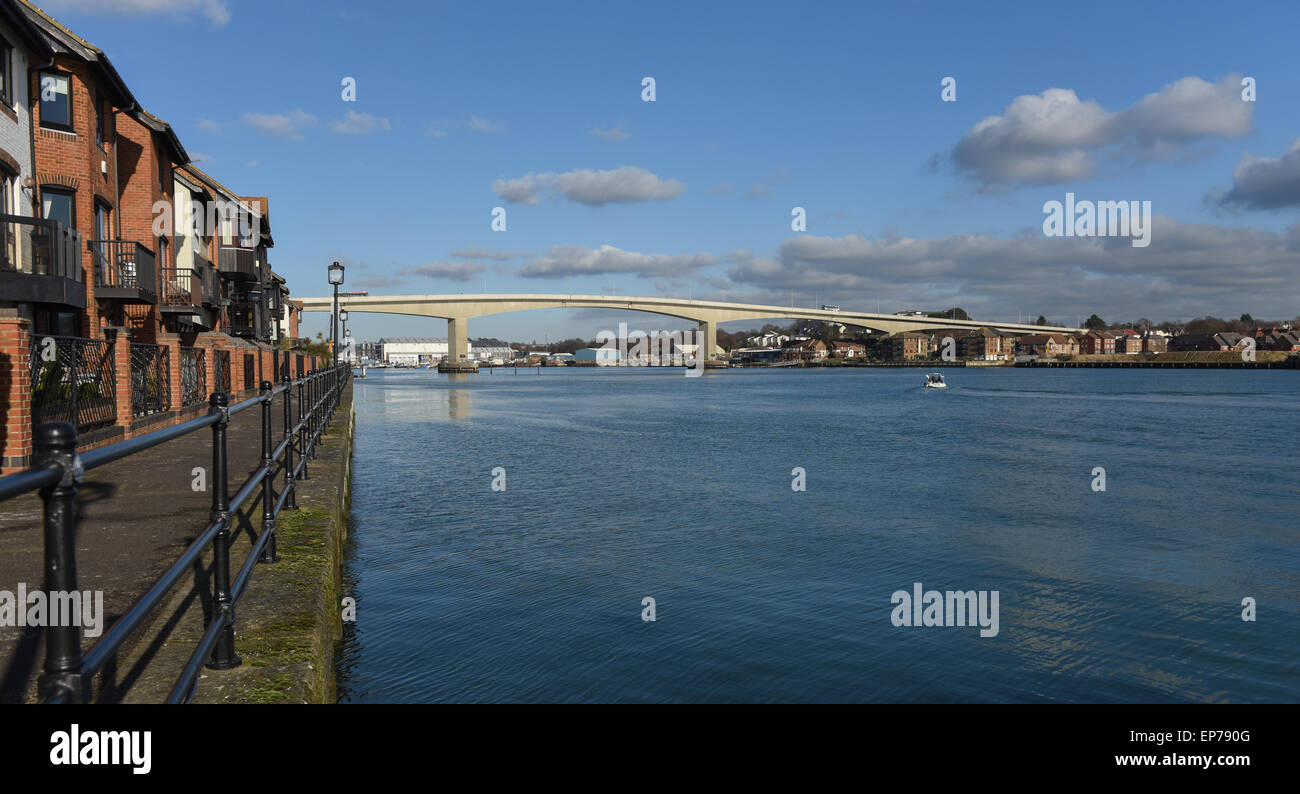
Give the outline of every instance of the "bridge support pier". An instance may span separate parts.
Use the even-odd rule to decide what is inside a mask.
[[[478,372],[477,364],[468,359],[469,348],[467,335],[468,327],[468,318],[447,318],[448,355],[438,367],[438,372]]]
[[[726,362],[714,358],[717,347],[716,337],[717,325],[716,321],[698,321],[696,340],[698,346],[696,354],[699,359],[704,362],[704,368],[723,368],[727,366]]]

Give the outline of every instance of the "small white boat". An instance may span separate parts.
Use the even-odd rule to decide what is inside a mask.
[[[931,373],[926,375],[926,381],[923,388],[928,389],[946,389],[947,386],[942,375],[938,373]]]

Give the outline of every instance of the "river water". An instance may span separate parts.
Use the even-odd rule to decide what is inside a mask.
[[[1290,371],[949,369],[946,392],[923,391],[921,371],[900,369],[728,370],[688,379],[679,369],[563,368],[447,377],[427,370],[375,370],[355,384],[356,431],[352,531],[344,588],[358,603],[338,664],[344,702],[539,701],[866,701],[1293,702],[1300,698],[1300,495],[1295,458],[1300,432],[1300,373]],[[998,597],[997,634],[976,625],[895,626],[895,591],[911,594],[916,582],[926,591],[981,591]],[[1255,621],[1243,620],[1245,598],[1254,599]]]

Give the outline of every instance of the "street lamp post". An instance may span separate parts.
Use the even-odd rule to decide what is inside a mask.
[[[339,311],[338,304],[338,287],[344,283],[344,266],[335,260],[328,268],[328,280],[333,288],[333,309],[331,317],[332,356],[334,367],[338,365],[338,315]]]
[[[342,328],[345,348],[347,345],[347,341],[349,338],[349,334],[347,328],[347,323],[349,315],[346,308],[341,308],[339,311],[339,319],[342,324]],[[350,354],[347,359],[348,363],[351,363]]]

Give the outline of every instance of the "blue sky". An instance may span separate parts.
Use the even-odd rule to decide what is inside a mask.
[[[248,2],[241,0],[47,0],[41,6],[108,54],[144,106],[171,123],[198,165],[243,195],[269,195],[275,241],[270,260],[296,296],[325,294],[325,265],[337,258],[348,264],[348,287],[376,294],[483,292],[520,292],[670,294],[781,304],[831,303],[867,310],[966,308],[977,319],[1043,315],[1070,323],[1095,311],[1108,320],[1189,318],[1206,314],[1295,318],[1300,225],[1300,76],[1295,67],[1296,10],[1288,4],[1092,3],[1085,9],[1058,3],[723,4],[538,3]],[[1151,201],[1155,220],[1150,247],[1134,249],[1127,240],[1044,237],[1043,204],[1070,191],[1080,199]],[[476,319],[469,333],[517,339],[588,336],[623,319],[645,328],[665,326],[662,318],[587,310],[549,310]],[[443,335],[442,320],[354,314],[350,325],[358,338]],[[160,68],[159,53],[188,53],[190,68]],[[791,209],[806,208],[807,232],[791,231]],[[507,231],[491,231],[492,207],[505,207]],[[942,102],[940,80],[956,78],[956,102]],[[1256,102],[1241,101],[1241,78],[1255,79]],[[656,80],[656,102],[642,102],[642,77]],[[355,77],[357,102],[342,101],[344,77]],[[307,332],[324,329],[324,315],[311,315]]]

